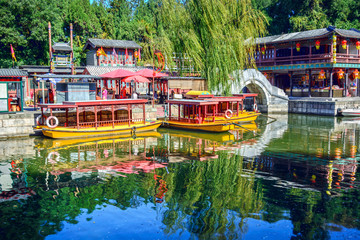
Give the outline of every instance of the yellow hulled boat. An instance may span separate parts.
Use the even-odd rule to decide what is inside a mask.
[[[88,137],[112,135],[135,135],[137,133],[156,130],[161,125],[161,121],[147,121],[145,117],[145,104],[148,100],[140,99],[124,99],[120,100],[113,100],[81,101],[65,102],[62,104],[42,104],[40,105],[42,113],[40,118],[42,123],[46,123],[39,126],[42,129],[43,135],[52,138],[65,138]],[[132,117],[132,109],[135,107],[139,107],[143,109],[143,114],[137,118]],[[62,109],[66,111],[58,112],[55,117],[53,114],[53,109]],[[44,108],[50,109],[50,116],[44,116]]]

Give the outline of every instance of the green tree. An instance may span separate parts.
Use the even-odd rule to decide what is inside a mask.
[[[158,31],[158,41],[155,43],[165,52],[169,59],[173,52],[185,53],[193,59],[195,67],[199,68],[207,79],[210,89],[214,89],[221,84],[225,90],[228,90],[228,85],[229,75],[235,70],[254,66],[253,59],[254,48],[253,39],[256,37],[263,36],[265,32],[266,22],[265,16],[259,11],[253,8],[250,0],[221,0],[217,1],[205,0],[192,0],[180,2],[175,0],[162,0],[162,19],[164,34],[162,34],[162,30]]]
[[[327,19],[327,15],[323,8],[321,7],[322,1],[323,0],[307,0],[302,3],[302,8],[297,16],[292,16],[290,19],[290,23],[292,26],[293,31],[302,31],[323,28],[329,26],[329,20]]]

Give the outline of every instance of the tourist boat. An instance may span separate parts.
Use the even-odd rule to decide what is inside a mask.
[[[149,131],[157,129],[161,125],[160,121],[146,121],[145,104],[148,101],[144,99],[122,99],[120,100],[107,100],[85,101],[66,101],[61,104],[40,104],[41,114],[37,120],[38,126],[42,131],[45,136],[52,138],[64,138],[83,137],[104,136],[108,135],[129,134],[133,135],[139,132]],[[142,112],[136,113],[132,112],[134,108],[142,108]],[[44,113],[45,108],[51,110],[48,117]],[[63,111],[55,113],[52,111],[55,109],[62,109]]]
[[[339,113],[346,117],[359,117],[360,115],[360,109],[339,109]]]
[[[167,102],[169,105],[169,116],[165,120],[163,124],[165,127],[169,127],[173,128],[199,131],[220,132],[225,132],[234,129],[234,125],[230,122],[226,121],[216,121],[216,110],[219,102],[214,100],[182,99],[177,100],[168,100]],[[172,108],[177,108],[177,116],[172,116]]]
[[[226,97],[219,96],[215,96],[206,91],[189,91],[185,96],[190,99],[198,99],[198,100],[202,99],[210,101],[214,101],[218,102],[215,111],[216,111],[215,116],[215,122],[223,121],[230,122],[236,122],[234,123],[243,122],[251,122],[255,121],[260,114],[258,111],[257,106],[255,99],[258,94],[235,94],[234,96]],[[244,108],[244,103],[245,99],[250,99],[248,98],[252,98],[251,111],[246,111]],[[213,116],[209,117],[212,118]]]

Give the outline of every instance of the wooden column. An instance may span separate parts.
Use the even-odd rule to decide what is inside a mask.
[[[205,121],[207,113],[207,106],[204,106],[204,121]]]
[[[182,105],[178,104],[178,119],[180,122],[180,116],[181,118],[180,113],[180,106]]]
[[[200,124],[202,122],[201,113],[201,106],[199,104],[199,118]]]
[[[290,72],[289,76],[290,74],[289,78],[290,76],[290,95],[292,98],[293,90],[293,79],[292,78],[293,72]]]
[[[239,101],[237,101],[237,116],[239,116]]]
[[[65,127],[68,127],[68,108],[66,108],[65,113],[66,120],[65,121]]]
[[[332,93],[333,79],[333,69],[331,69],[330,74],[330,80],[329,93],[329,97],[332,97]]]
[[[114,112],[114,105],[111,106],[112,118],[112,128],[114,128],[114,123],[115,119]]]
[[[216,110],[215,105],[213,105],[213,122],[215,122]]]
[[[293,64],[293,43],[291,43],[291,64]]]
[[[97,106],[94,106],[95,120],[95,129],[97,129],[97,124],[98,126],[97,121]]]
[[[169,120],[171,120],[171,104],[169,104]]]
[[[128,124],[130,127],[130,110],[131,112],[130,104],[127,104],[128,112]]]
[[[79,129],[79,109],[77,106],[76,111],[77,126],[77,129]]]
[[[145,104],[143,104],[143,123],[146,124],[146,117],[145,108]]]
[[[309,69],[309,85],[308,92],[308,96],[311,97],[311,85],[312,75],[312,71],[313,70]]]
[[[348,69],[346,69],[345,80],[345,84],[343,94],[344,97],[347,97],[348,87],[347,89],[348,85],[348,78],[349,72],[348,74]]]

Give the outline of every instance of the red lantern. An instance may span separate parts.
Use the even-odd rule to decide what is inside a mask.
[[[342,42],[342,47],[343,49],[347,49],[347,42],[348,41],[344,40]]]
[[[324,70],[321,70],[319,73],[319,75],[318,79],[322,79],[320,80],[325,79],[325,74]]]
[[[357,41],[356,44],[356,49],[359,50],[360,50],[360,41]]]
[[[338,74],[338,78],[341,79],[345,78],[344,77],[344,71],[341,69],[340,69],[337,74]]]
[[[263,74],[267,79],[268,75],[265,71]]]
[[[315,43],[315,47],[317,51],[318,50],[320,49],[320,42],[318,39]]]
[[[261,52],[264,56],[265,52],[265,48],[263,46],[261,49]]]
[[[296,49],[298,53],[300,50],[300,45],[301,47],[300,43],[296,43]]]
[[[353,77],[354,79],[358,79],[359,73],[358,69],[354,69],[356,70],[353,72]]]

